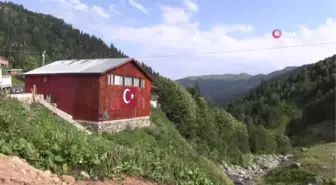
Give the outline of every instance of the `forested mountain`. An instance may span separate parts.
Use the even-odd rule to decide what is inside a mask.
[[[259,86],[249,91],[242,99],[228,105],[227,110],[236,117],[247,124],[261,125],[269,129],[280,129],[281,132],[285,132],[289,136],[293,136],[293,144],[312,144],[304,141],[302,134],[308,135],[307,130],[319,124],[324,123],[320,127],[310,131],[316,134],[316,138],[313,142],[335,140],[335,131],[334,127],[335,115],[335,72],[336,54],[314,64],[303,66],[295,70],[290,74],[277,77],[277,79],[262,82]],[[294,139],[298,136],[302,136],[300,141]],[[325,130],[326,132],[320,131]]]
[[[56,18],[50,15],[32,12],[19,5],[9,2],[0,2],[0,56],[5,56],[9,61],[12,68],[22,68],[25,70],[29,70],[42,65],[42,52],[46,50],[46,63],[61,59],[92,58],[108,58],[129,57],[118,49],[112,44],[109,46],[102,40],[92,35],[90,35],[72,27],[61,19]],[[155,76],[159,75],[149,67],[144,64],[142,64],[149,73]]]
[[[176,82],[164,77],[159,77],[155,83],[158,88],[156,93],[160,96],[158,101],[162,110],[175,125],[179,131],[196,149],[199,153],[217,162],[226,161],[239,164],[244,162],[244,154],[252,152],[255,153],[285,153],[290,151],[291,146],[288,138],[282,133],[262,127],[249,127],[241,121],[239,121],[222,108],[215,107],[212,103],[200,96],[200,91],[198,86],[185,88]]]
[[[229,81],[242,80],[246,80],[254,76],[246,73],[241,73],[239,74],[221,74],[207,75],[195,76],[191,76],[177,80],[178,81],[183,80],[181,81],[187,80],[191,81],[190,85],[194,85],[191,83],[195,83],[192,81],[203,80],[220,80]],[[188,81],[185,82],[188,83]]]
[[[179,83],[185,86],[193,86],[196,82],[199,85],[201,93],[203,97],[209,98],[214,101],[216,105],[220,106],[238,99],[246,92],[250,89],[260,84],[262,80],[268,80],[289,72],[295,69],[297,67],[288,67],[268,74],[250,75],[245,73],[235,74],[210,75],[198,76],[193,76],[175,80]]]

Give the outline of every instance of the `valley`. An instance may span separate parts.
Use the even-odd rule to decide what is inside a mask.
[[[292,71],[298,67],[286,67],[286,68],[266,74],[250,75],[245,73],[235,74],[211,75],[197,76],[193,76],[180,79],[176,80],[179,84],[186,86],[193,86],[197,83],[200,88],[201,94],[204,98],[209,98],[217,104],[215,105],[222,106],[235,100],[242,98],[245,93],[252,88],[257,86],[264,80],[266,81],[277,77],[285,74],[289,74]]]

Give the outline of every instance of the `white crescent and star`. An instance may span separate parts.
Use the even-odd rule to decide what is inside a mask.
[[[124,90],[123,95],[123,99],[124,103],[128,104],[128,102],[129,104],[131,100],[127,100],[127,97],[126,99],[127,92],[128,92],[132,93],[131,95],[131,99],[135,98],[134,97],[134,94],[130,91],[130,88],[129,90],[128,88]]]

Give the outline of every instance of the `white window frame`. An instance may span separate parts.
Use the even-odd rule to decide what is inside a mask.
[[[140,87],[140,85],[141,79],[137,77],[134,77],[133,80],[133,86],[136,87]]]
[[[113,76],[114,75],[110,74],[107,76],[108,80],[108,85],[112,85],[113,80]]]
[[[113,85],[114,83],[114,75],[112,74],[110,74],[110,85]]]
[[[145,86],[145,79],[142,79],[141,77],[140,87],[144,88]]]
[[[133,86],[133,78],[129,76],[125,76],[124,81],[124,85],[127,86]]]
[[[123,85],[124,83],[124,77],[119,75],[114,75],[114,79],[113,84],[116,85]]]

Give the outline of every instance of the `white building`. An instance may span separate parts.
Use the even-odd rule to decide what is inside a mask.
[[[152,94],[151,97],[150,103],[154,108],[158,108],[159,107],[158,100],[158,96],[154,94]]]
[[[2,57],[0,57],[0,93],[2,92],[9,93],[10,90],[12,86],[12,82],[11,75],[4,75],[2,74],[3,70],[2,67],[5,66],[7,67],[8,65],[8,60],[6,58]]]

